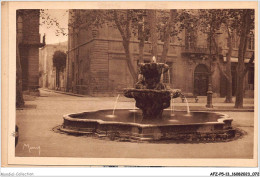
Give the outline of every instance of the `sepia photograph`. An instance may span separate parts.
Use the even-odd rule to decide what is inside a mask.
[[[178,5],[175,9],[172,1],[169,6],[151,6],[127,4],[123,9],[113,5],[94,8],[83,6],[53,6],[47,7],[38,5],[27,8],[16,6],[12,24],[13,31],[7,30],[14,40],[9,42],[13,48],[9,50],[13,57],[5,58],[13,69],[8,70],[14,77],[8,76],[8,80],[14,87],[7,93],[13,95],[13,99],[9,97],[9,106],[15,102],[14,109],[8,108],[8,157],[14,163],[24,164],[21,160],[25,160],[26,164],[53,165],[58,158],[62,165],[63,160],[59,158],[67,158],[80,159],[99,159],[98,163],[89,161],[86,165],[172,166],[198,166],[196,159],[201,162],[206,161],[200,166],[208,166],[212,163],[216,166],[257,166],[258,127],[257,112],[257,47],[257,15],[256,2],[244,8],[230,5],[226,7],[212,3],[204,7],[194,2],[195,7]],[[44,163],[35,159],[44,158],[56,158]],[[192,161],[192,163],[183,163],[179,159]],[[109,162],[105,159],[119,159],[120,163],[115,160]],[[127,160],[140,159],[138,163]],[[249,163],[241,163],[248,159]],[[223,163],[217,163],[220,159]]]

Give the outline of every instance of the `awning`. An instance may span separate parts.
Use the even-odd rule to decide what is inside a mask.
[[[238,63],[238,58],[236,57],[231,57],[231,62],[234,63]],[[244,61],[244,63],[249,63],[250,59],[249,58],[245,58]],[[224,62],[227,62],[227,60],[225,56],[223,59]],[[254,60],[253,63],[255,62]]]

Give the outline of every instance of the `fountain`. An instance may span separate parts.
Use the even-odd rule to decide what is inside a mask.
[[[171,94],[173,98],[179,97],[182,93],[178,90],[174,90],[167,88],[165,84],[161,83],[161,75],[169,70],[168,65],[162,63],[158,63],[152,62],[153,63],[140,64],[139,72],[141,75],[140,80],[136,83],[135,88],[131,89],[124,89],[124,96],[130,98],[134,98],[136,101],[136,106],[142,110],[143,122],[149,122],[153,121],[155,122],[159,122],[163,119],[162,114],[164,109],[170,107]]]
[[[204,141],[233,138],[235,135],[235,130],[231,127],[232,120],[228,115],[224,114],[209,112],[193,112],[189,110],[187,99],[186,98],[187,111],[176,111],[175,109],[173,115],[173,99],[183,95],[180,90],[170,88],[162,83],[162,75],[165,73],[169,75],[169,65],[162,63],[156,63],[155,59],[150,63],[143,63],[139,64],[139,79],[134,88],[124,89],[124,96],[130,98],[134,98],[136,102],[135,106],[140,109],[117,109],[115,110],[119,96],[118,96],[113,110],[100,110],[69,114],[64,116],[64,123],[59,129],[64,132],[72,134],[94,134],[100,137],[110,137],[110,139],[129,140],[149,141],[165,139]],[[169,107],[171,109],[165,109]]]

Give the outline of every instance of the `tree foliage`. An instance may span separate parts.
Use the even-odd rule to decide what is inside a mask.
[[[66,65],[66,57],[67,57],[66,53],[65,53],[62,51],[55,51],[53,55],[53,66],[55,67],[59,70],[65,67]]]

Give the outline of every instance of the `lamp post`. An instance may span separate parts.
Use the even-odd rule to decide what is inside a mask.
[[[213,108],[212,99],[213,92],[212,89],[212,49],[211,51],[212,45],[212,38],[213,34],[212,32],[212,28],[210,27],[209,37],[210,37],[209,41],[210,43],[210,47],[209,45],[210,49],[209,51],[210,53],[209,52],[210,60],[210,67],[209,80],[208,85],[207,98],[207,102],[206,107],[209,108]],[[218,30],[214,33],[218,35],[223,34],[220,31],[220,30]],[[218,56],[218,51],[217,54]]]
[[[209,51],[210,67],[209,76],[208,85],[207,98],[207,102],[206,107],[209,108],[213,108],[212,99],[213,92],[212,89],[212,70],[211,72],[212,68],[211,69],[212,65],[211,67],[212,63],[212,50],[211,52],[212,44],[212,28],[210,24],[209,40]]]

